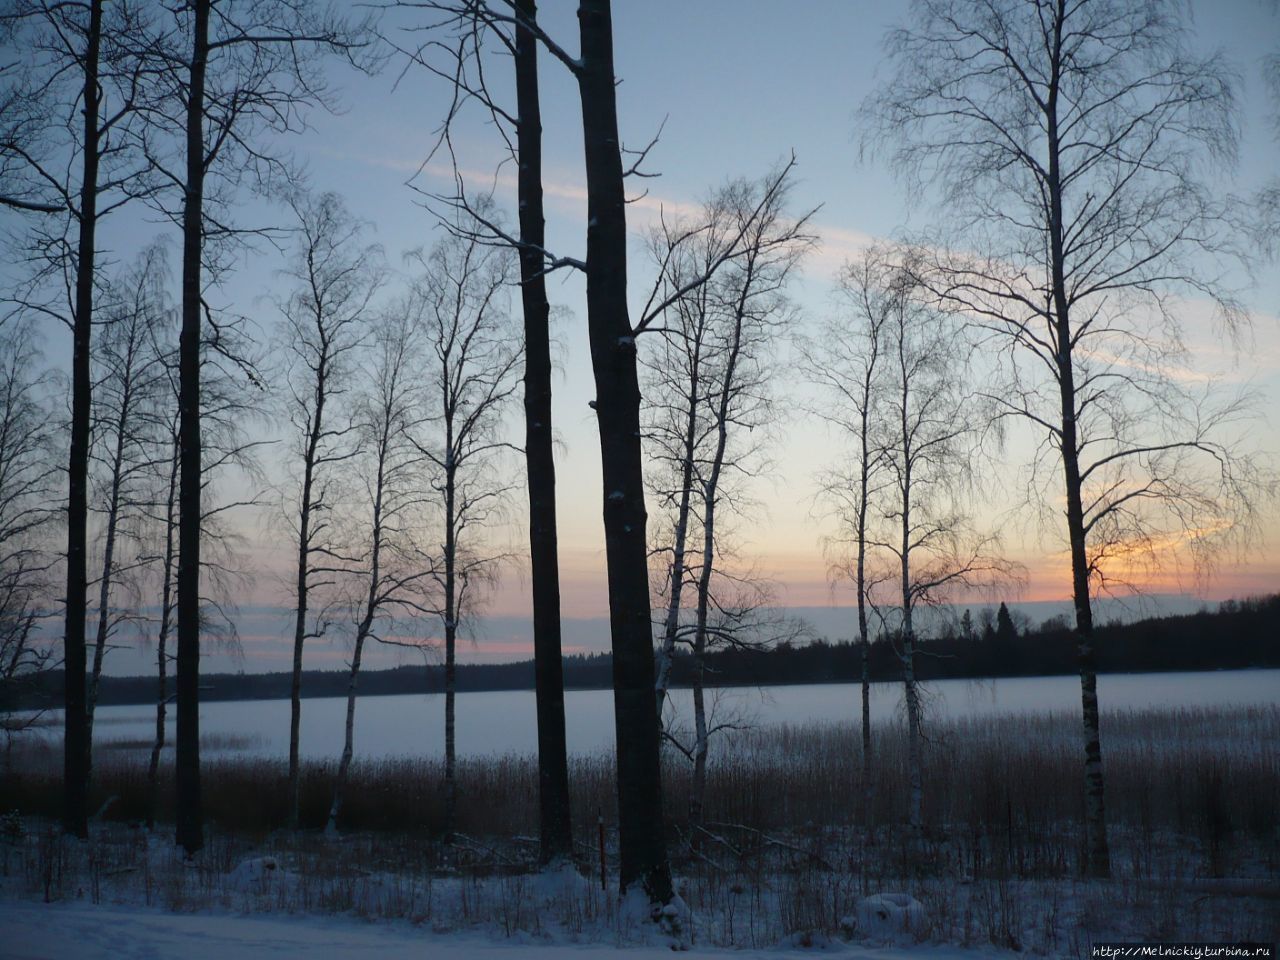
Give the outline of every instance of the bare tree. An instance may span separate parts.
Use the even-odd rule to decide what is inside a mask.
[[[839,277],[839,314],[825,320],[815,338],[801,343],[806,376],[820,388],[822,401],[813,408],[851,448],[840,466],[830,469],[821,480],[822,495],[841,527],[841,533],[829,539],[828,545],[836,551],[837,576],[850,578],[855,587],[860,658],[863,825],[870,831],[874,780],[872,767],[873,747],[870,713],[870,664],[869,595],[875,579],[868,567],[872,502],[879,496],[885,483],[885,452],[879,440],[879,414],[883,404],[885,328],[895,300],[885,281],[891,251],[872,247],[844,266]]]
[[[98,306],[105,325],[91,352],[95,372],[93,412],[95,442],[91,447],[91,472],[98,488],[91,509],[101,517],[101,565],[97,583],[97,622],[86,699],[86,770],[92,770],[92,730],[102,670],[109,639],[125,624],[137,618],[113,601],[121,587],[134,580],[149,560],[142,549],[124,556],[125,539],[141,547],[142,529],[152,494],[149,482],[158,450],[157,438],[164,427],[158,404],[169,399],[164,356],[154,348],[165,336],[164,326],[170,319],[163,248],[153,245],[142,252],[132,270],[108,286]]]
[[[708,384],[704,367],[712,363],[712,290],[710,284],[701,284],[667,306],[657,344],[646,362],[645,403],[645,430],[655,468],[648,471],[648,483],[668,521],[670,530],[657,533],[655,553],[669,559],[658,567],[662,582],[657,590],[660,598],[665,592],[665,608],[655,674],[656,709],[661,722],[681,628],[682,602],[691,571],[688,552],[694,515],[695,465],[708,440],[707,404]],[[712,217],[701,231],[681,222],[665,220],[650,238],[651,253],[662,268],[665,281],[674,289],[683,289],[689,276],[702,275],[718,255],[723,242],[724,217]],[[698,239],[692,244],[683,239],[696,231]]]
[[[573,57],[513,0],[454,3],[441,0],[405,1],[400,6],[429,9],[476,28],[528,31],[577,80],[582,107],[588,200],[586,259],[556,254],[512,235],[468,198],[460,166],[455,162],[456,194],[431,198],[467,215],[451,219],[485,241],[536,251],[542,258],[544,272],[565,268],[579,269],[587,275],[588,324],[597,394],[595,402],[602,449],[604,516],[610,599],[619,795],[620,885],[624,890],[639,882],[654,903],[667,903],[673,898],[661,820],[652,813],[661,808],[658,720],[653,689],[654,662],[649,607],[646,530],[635,340],[675,298],[708,281],[709,275],[690,278],[686,289],[662,293],[661,281],[655,285],[635,325],[630,321],[626,279],[627,246],[624,177],[636,174],[656,139],[640,151],[630,151],[635,161],[624,170],[618,133],[613,68],[611,7],[607,0],[589,0],[579,9],[580,57]],[[490,108],[493,104],[480,83],[472,83],[460,56],[446,75],[459,81],[453,110],[474,97]],[[743,252],[740,244],[729,243],[711,269],[712,273]],[[441,141],[452,151],[447,134]]]
[[[541,158],[541,118],[537,56],[537,12],[534,0],[515,1],[510,22],[492,19],[483,5],[446,1],[398,4],[435,13],[437,21],[408,29],[427,38],[400,52],[452,86],[453,98],[440,133],[440,144],[451,144],[451,127],[468,101],[478,102],[502,135],[506,157],[515,163],[519,232],[515,238],[501,230],[473,229],[479,225],[465,215],[469,207],[459,174],[459,195],[444,204],[451,211],[439,219],[449,229],[459,226],[455,208],[461,208],[472,239],[508,246],[518,252],[524,327],[525,458],[529,504],[529,543],[539,755],[540,863],[573,857],[565,731],[552,404],[552,370]],[[515,77],[515,110],[504,109],[490,92],[487,39],[496,38],[498,49],[511,55]]]
[[[691,268],[681,274],[680,255],[664,257],[672,289],[685,289],[687,281],[721,256],[718,244],[728,241],[741,245],[741,254],[725,262],[711,280],[688,291],[689,304],[671,310],[676,341],[677,371],[661,379],[678,382],[676,446],[685,455],[674,471],[690,488],[679,491],[674,520],[669,599],[658,679],[661,684],[670,648],[681,628],[677,626],[680,586],[686,572],[685,550],[691,515],[696,515],[701,554],[693,581],[695,604],[689,634],[694,664],[694,742],[690,752],[694,768],[689,821],[695,832],[701,825],[710,734],[705,699],[705,657],[711,645],[743,642],[759,602],[731,602],[722,585],[713,591],[713,583],[728,580],[735,595],[743,593],[743,583],[725,570],[727,551],[718,527],[721,510],[732,509],[742,493],[734,482],[759,473],[763,442],[771,417],[770,390],[771,356],[794,313],[782,294],[789,277],[812,239],[802,232],[809,215],[794,220],[785,213],[792,160],[757,181],[734,180],[717,192],[704,213],[708,225],[693,245]]]
[[[923,829],[922,703],[915,670],[916,641],[915,610],[918,605],[938,603],[957,588],[978,586],[980,580],[1000,573],[1008,567],[992,555],[993,539],[974,532],[965,511],[965,487],[971,471],[975,439],[985,421],[970,385],[968,347],[956,326],[926,302],[927,291],[918,283],[918,257],[908,249],[891,258],[879,278],[888,299],[881,327],[886,362],[878,367],[883,380],[878,393],[879,442],[888,481],[867,544],[888,557],[893,573],[883,578],[896,588],[897,611],[892,611],[887,625],[898,638],[908,729],[908,825],[917,837]]]
[[[48,379],[40,372],[41,361],[30,325],[20,321],[0,320],[0,680],[11,690],[10,684],[53,663],[53,651],[40,637],[39,621],[48,614],[57,592],[53,585],[59,496],[59,469],[55,459],[55,428]],[[4,704],[0,704],[0,722],[7,738],[30,722],[13,723]]]
[[[1196,395],[1176,378],[1184,359],[1182,320],[1198,301],[1234,330],[1244,318],[1222,277],[1236,255],[1230,209],[1213,196],[1202,160],[1231,163],[1236,143],[1230,73],[1219,58],[1191,55],[1181,6],[1157,0],[1016,3],[1011,0],[923,0],[915,5],[912,26],[891,31],[887,44],[895,73],[864,109],[870,130],[889,141],[896,170],[941,186],[941,206],[964,253],[938,256],[937,293],[968,315],[1006,361],[1007,382],[991,392],[1004,411],[1042,432],[1039,461],[1061,469],[1082,689],[1088,872],[1109,875],[1091,598],[1117,570],[1115,554],[1152,553],[1176,531],[1202,560],[1223,543],[1250,534],[1255,476],[1222,428],[1241,416],[1241,404]]]
[[[282,403],[290,430],[294,461],[301,473],[291,484],[286,508],[298,547],[295,586],[295,616],[291,692],[289,764],[289,826],[297,827],[303,646],[307,639],[324,636],[329,626],[330,608],[322,604],[318,612],[311,608],[312,592],[331,590],[342,567],[331,512],[340,499],[342,486],[338,466],[355,455],[354,429],[344,405],[353,370],[354,356],[366,328],[371,302],[382,281],[381,249],[362,244],[364,225],[354,219],[339,196],[329,193],[316,197],[296,195],[288,199],[300,229],[295,259],[286,273],[296,287],[280,307],[283,318],[281,344],[285,357]]]
[[[206,342],[219,349],[219,326],[206,300],[206,282],[215,282],[229,266],[224,254],[262,229],[233,227],[225,211],[245,185],[263,186],[289,175],[287,164],[263,147],[262,135],[294,133],[302,127],[307,107],[332,105],[322,65],[326,53],[352,60],[367,43],[363,27],[305,0],[255,0],[234,4],[220,0],[191,0],[172,11],[176,26],[151,54],[164,68],[147,106],[146,153],[155,170],[182,202],[161,208],[179,224],[183,235],[180,360],[181,447],[177,589],[177,842],[191,856],[203,846],[203,816],[200,785],[198,714],[199,683],[202,447],[200,428],[201,354]],[[202,318],[207,313],[212,328],[207,337]]]
[[[401,304],[374,324],[356,398],[354,423],[360,439],[359,456],[351,462],[361,471],[364,489],[357,511],[358,542],[348,567],[356,594],[351,603],[355,631],[349,673],[344,745],[335,779],[326,832],[335,836],[354,745],[354,717],[364,644],[371,638],[381,639],[385,627],[397,611],[419,613],[423,580],[432,574],[433,566],[414,545],[428,497],[422,479],[423,459],[411,437],[421,424],[423,396],[421,338],[409,304]]]
[[[159,761],[166,742],[166,717],[171,695],[169,687],[169,667],[173,657],[168,642],[172,631],[176,604],[178,505],[180,462],[180,446],[179,437],[180,415],[176,402],[166,422],[167,429],[165,439],[168,456],[158,477],[158,494],[152,519],[160,530],[157,572],[159,583],[159,613],[155,636],[157,676],[155,730],[148,765],[148,800],[146,821],[148,829],[154,828],[159,789]],[[171,389],[170,394],[176,401],[176,389]],[[171,386],[176,387],[175,379],[171,377]]]
[[[149,30],[150,13],[131,1],[108,5],[99,0],[73,4],[36,0],[16,0],[0,10],[0,22],[19,37],[27,53],[17,74],[37,112],[34,139],[16,136],[4,142],[5,166],[16,163],[23,167],[22,179],[44,200],[22,202],[25,208],[66,211],[67,216],[43,223],[32,238],[36,260],[45,262],[31,285],[37,291],[46,281],[53,280],[53,300],[33,295],[20,297],[25,308],[69,325],[72,335],[71,417],[68,472],[65,644],[65,708],[64,831],[79,837],[87,837],[89,731],[83,678],[86,666],[88,484],[91,408],[90,352],[94,319],[98,222],[146,188],[143,166],[128,147],[138,93],[148,69],[134,47],[135,37]],[[21,131],[32,135],[31,121]]]
[[[511,261],[507,250],[448,235],[428,254],[413,255],[422,271],[415,283],[413,316],[422,336],[426,376],[424,427],[413,440],[429,468],[431,487],[441,499],[439,561],[435,576],[439,617],[444,633],[445,727],[445,836],[451,838],[455,823],[457,799],[455,731],[456,649],[459,627],[478,601],[479,593],[503,555],[484,543],[483,534],[499,515],[511,485],[501,468],[501,455],[511,445],[502,439],[503,417],[516,391],[522,358],[519,335],[505,308]]]
[[[219,480],[232,470],[251,482],[260,476],[255,453],[266,441],[254,438],[248,427],[261,416],[256,396],[247,393],[240,365],[206,357],[201,394],[205,488],[201,536],[205,555],[201,602],[201,629],[233,652],[237,650],[234,595],[243,585],[245,572],[239,559],[243,542],[234,525],[224,522],[229,513],[256,505],[257,499],[225,499],[216,495]],[[159,762],[166,745],[167,707],[174,697],[169,670],[175,659],[171,641],[176,619],[181,444],[176,324],[171,323],[158,333],[152,350],[164,361],[166,395],[163,422],[155,439],[146,522],[148,557],[146,587],[159,603],[153,626],[157,673],[155,728],[148,768],[147,826],[154,827],[159,790]],[[250,355],[242,336],[230,325],[224,329],[229,353],[240,359]]]

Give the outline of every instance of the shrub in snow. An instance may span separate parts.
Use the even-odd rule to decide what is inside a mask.
[[[232,889],[245,892],[260,893],[269,888],[273,881],[279,882],[284,873],[275,857],[271,856],[244,860],[228,874],[228,886]]]
[[[880,893],[863,898],[857,904],[855,933],[866,938],[897,940],[924,923],[924,905],[906,893]],[[853,918],[846,918],[844,925]]]
[[[550,864],[533,877],[533,890],[540,901],[553,901],[573,897],[578,893],[584,881],[584,877],[571,862],[563,860]]]
[[[673,900],[665,905],[650,901],[640,884],[635,884],[626,892],[619,904],[618,920],[620,929],[630,938],[649,943],[658,943],[676,950],[689,949],[692,913],[686,902],[678,895],[673,896]],[[658,935],[656,939],[652,936],[655,924]]]

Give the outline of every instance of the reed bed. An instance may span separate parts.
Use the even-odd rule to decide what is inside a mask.
[[[1103,715],[1103,740],[1114,879],[1103,886],[1081,879],[1081,767],[1078,717],[1054,714],[932,720],[926,727],[924,836],[906,830],[906,736],[898,722],[874,730],[872,808],[862,810],[861,737],[855,726],[802,724],[737,731],[713,742],[704,828],[692,832],[686,813],[691,770],[674,750],[664,759],[664,790],[671,845],[685,897],[701,918],[700,937],[724,945],[760,947],[790,936],[834,936],[846,931],[858,898],[880,890],[910,890],[928,909],[913,938],[1083,954],[1092,935],[1280,940],[1280,709],[1275,706],[1115,711]],[[552,920],[525,879],[536,855],[537,771],[534,758],[514,755],[461,760],[457,836],[443,842],[442,763],[434,758],[409,757],[353,763],[343,804],[341,856],[319,836],[331,799],[332,763],[306,763],[302,774],[302,832],[285,832],[284,760],[220,757],[205,764],[204,801],[211,827],[204,882],[180,871],[160,900],[172,906],[239,900],[217,880],[249,853],[269,851],[301,878],[272,907],[405,917],[533,930]],[[557,902],[554,922],[571,931],[617,922],[615,904],[598,889],[598,819],[604,819],[608,858],[614,859],[614,771],[612,755],[571,758],[572,802],[582,879]],[[102,808],[96,829],[117,838],[113,854],[99,853],[91,870],[137,874],[137,851],[160,838],[133,828],[147,817],[146,754],[121,750],[102,752],[95,766],[94,805]],[[18,825],[56,816],[60,801],[60,756],[52,744],[16,746],[0,784],[0,808]],[[27,889],[91,868],[48,865],[62,842],[28,829]],[[162,823],[173,817],[171,771],[164,767],[156,814]]]

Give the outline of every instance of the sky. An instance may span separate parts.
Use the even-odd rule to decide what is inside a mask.
[[[817,209],[812,222],[822,241],[789,291],[807,325],[833,310],[833,278],[843,261],[869,240],[927,228],[932,216],[927,197],[911,197],[881,161],[860,159],[855,110],[884,72],[881,42],[886,28],[905,13],[906,4],[837,0],[796,3],[648,0],[615,4],[614,21],[619,123],[624,146],[641,147],[662,130],[645,166],[660,177],[631,183],[649,194],[630,205],[632,303],[640,304],[651,279],[639,240],[660,213],[688,211],[729,176],[758,177],[794,151],[799,167],[793,210]],[[372,224],[393,266],[408,249],[429,246],[439,235],[407,179],[426,189],[448,190],[448,168],[439,158],[423,169],[449,96],[442,81],[395,61],[373,78],[329,69],[340,106],[336,114],[314,113],[309,131],[282,144],[306,169],[313,189],[339,191],[356,214]],[[579,623],[582,649],[604,648],[605,586],[599,464],[582,279],[566,270],[550,281],[558,344],[555,407],[563,611]],[[759,508],[734,530],[741,557],[777,583],[780,604],[809,610],[837,636],[851,592],[830,582],[821,539],[832,531],[816,499],[816,474],[831,462],[832,438],[811,418],[787,418],[772,452],[774,467],[751,490]],[[1280,45],[1280,13],[1262,0],[1224,0],[1190,4],[1197,44],[1226,52],[1238,72],[1242,138],[1239,169],[1227,174],[1230,189],[1248,193],[1274,172],[1276,148],[1260,77],[1261,59]],[[580,257],[586,235],[580,114],[576,85],[558,62],[544,55],[540,61],[549,249]],[[1264,412],[1280,409],[1280,273],[1274,263],[1261,266],[1247,302],[1254,312],[1253,334],[1238,351],[1223,343],[1209,324],[1193,321],[1187,338],[1200,368],[1256,387]],[[1007,490],[977,509],[982,522],[1001,531],[1008,552],[1027,565],[1028,583],[1012,596],[957,598],[978,605],[1006,600],[1057,608],[1069,595],[1066,560],[1058,542],[1004,509]],[[1147,579],[1149,592],[1211,600],[1275,590],[1280,581],[1280,522],[1268,517],[1261,546],[1244,559],[1226,558],[1214,580],[1202,584],[1168,572]],[[471,658],[521,656],[529,651],[527,570],[515,566],[486,600]],[[244,515],[238,521],[248,540],[244,561],[257,572],[242,604],[257,611],[280,602],[288,554],[265,514]],[[267,294],[281,293],[278,255],[261,248],[247,257],[217,295],[251,317],[266,337],[278,319]],[[493,131],[476,122],[461,128],[457,146],[470,183],[480,187],[500,157]],[[245,613],[245,670],[274,661],[286,632],[271,616]],[[577,48],[574,0],[545,0],[538,11],[545,29],[571,50]],[[118,260],[169,227],[124,218],[105,232]],[[1274,415],[1251,424],[1249,442],[1267,457],[1280,455],[1280,435]],[[317,645],[315,666],[338,666],[344,654],[339,645]],[[45,348],[53,362],[65,357],[67,334],[51,328]],[[515,209],[510,168],[496,181],[499,203]],[[997,473],[1013,476],[1021,446],[1015,437]],[[803,400],[806,387],[789,376],[780,393]],[[518,502],[507,537],[517,543],[524,528]],[[241,216],[279,216],[265,207]]]

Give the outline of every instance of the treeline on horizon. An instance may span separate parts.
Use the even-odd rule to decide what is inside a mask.
[[[1280,667],[1280,593],[1260,598],[1226,601],[1215,611],[1147,618],[1129,623],[1114,622],[1096,629],[1099,672],[1149,672]],[[992,624],[967,636],[957,631],[918,641],[916,674],[922,681],[1073,674],[1077,671],[1075,636],[1063,618],[1055,616],[1034,629],[1019,632],[1012,624]],[[705,679],[708,686],[732,686],[854,682],[860,678],[859,649],[854,642],[824,638],[805,643],[786,642],[767,647],[738,646],[708,653]],[[256,674],[209,674],[203,679],[202,702],[289,698],[291,676],[287,671]],[[443,692],[444,668],[440,664],[406,666],[365,672],[360,679],[362,696]],[[456,667],[458,692],[530,690],[535,686],[533,660],[496,664],[461,664]],[[613,675],[610,654],[576,654],[564,657],[564,686],[574,689],[609,689]],[[101,705],[154,704],[156,693],[155,677],[102,677]],[[64,673],[48,670],[19,691],[0,688],[0,702],[16,698],[18,708],[35,709],[61,702]],[[900,681],[901,659],[891,638],[882,637],[871,644],[871,677],[874,682]],[[349,679],[347,670],[319,670],[304,672],[304,698],[345,696]],[[679,688],[693,685],[694,657],[679,652],[672,666],[672,684]]]

